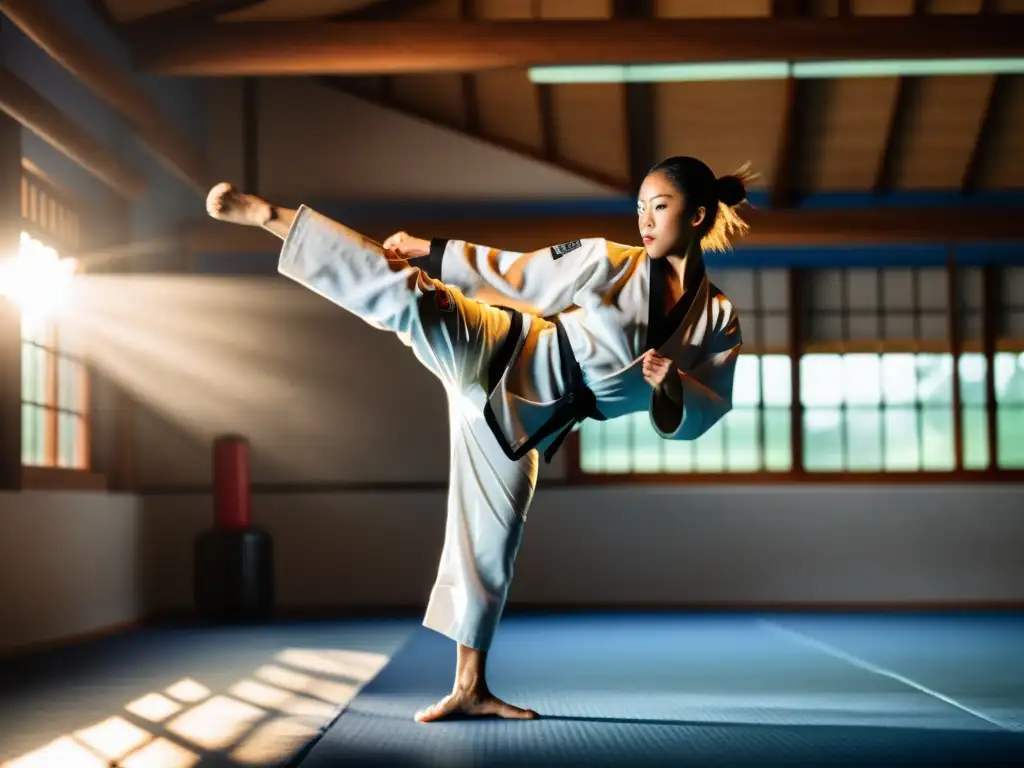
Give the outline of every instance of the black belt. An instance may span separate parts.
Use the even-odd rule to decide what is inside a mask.
[[[511,450],[506,440],[499,438],[503,433],[495,418],[489,399],[484,408],[485,418],[509,458],[517,461],[549,436],[557,433],[556,438],[544,452],[545,463],[549,463],[575,425],[589,418],[602,422],[607,418],[598,410],[596,397],[585,382],[584,377],[562,323],[556,316],[553,320],[556,327],[561,371],[565,389],[551,417],[516,451]],[[489,367],[488,396],[491,394],[510,362],[521,333],[523,320],[521,313],[509,308],[502,308],[510,314],[511,324],[506,340],[492,359]]]

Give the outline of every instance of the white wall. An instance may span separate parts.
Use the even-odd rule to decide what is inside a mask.
[[[79,492],[44,492],[0,493],[0,651],[87,633],[136,621],[145,615],[143,564],[146,558],[140,500],[134,495]]]
[[[373,105],[311,81],[299,78],[269,79],[259,82],[259,193],[282,204],[320,200],[539,200],[610,197],[622,194],[537,161],[529,160],[482,141],[466,138],[420,119]],[[218,178],[238,184],[243,183],[244,131],[241,82],[236,79],[218,79],[209,82],[209,139],[211,170]]]
[[[514,604],[569,606],[697,604],[776,607],[782,604],[975,604],[1024,601],[1024,497],[1020,488],[928,487],[855,487],[545,488],[542,482],[530,513],[510,601]],[[273,535],[279,606],[287,609],[425,605],[444,535],[444,491],[394,493],[256,494],[253,503],[254,521]],[[192,593],[191,551],[195,534],[212,523],[212,502],[208,494],[153,495],[144,499],[147,546],[160,577],[151,596],[156,611],[188,609]]]

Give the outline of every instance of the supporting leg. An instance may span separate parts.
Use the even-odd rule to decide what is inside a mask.
[[[454,715],[484,715],[522,719],[534,719],[538,714],[504,703],[491,693],[486,680],[486,658],[505,606],[528,510],[536,484],[538,458],[535,450],[516,463],[507,458],[489,431],[476,400],[481,394],[450,400],[452,425],[449,492],[445,542],[438,571],[423,624],[458,643],[457,670],[452,693],[431,707],[416,714],[417,721],[426,722]]]

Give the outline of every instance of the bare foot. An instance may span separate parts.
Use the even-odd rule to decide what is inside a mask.
[[[428,708],[416,713],[415,720],[422,723],[458,716],[471,717],[495,717],[507,719],[519,719],[530,720],[540,718],[537,712],[513,706],[499,699],[488,691],[479,692],[458,690]]]
[[[271,218],[271,205],[259,197],[239,192],[230,183],[222,182],[213,187],[207,196],[206,207],[209,215],[216,219],[231,223],[252,226],[264,226]]]

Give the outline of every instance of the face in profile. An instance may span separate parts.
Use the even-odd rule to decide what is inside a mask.
[[[703,218],[704,212],[701,207],[692,221],[687,221],[685,215],[685,199],[663,171],[657,171],[646,176],[638,194],[637,209],[639,230],[649,257],[653,259],[661,258],[672,253],[684,255],[695,228]]]

